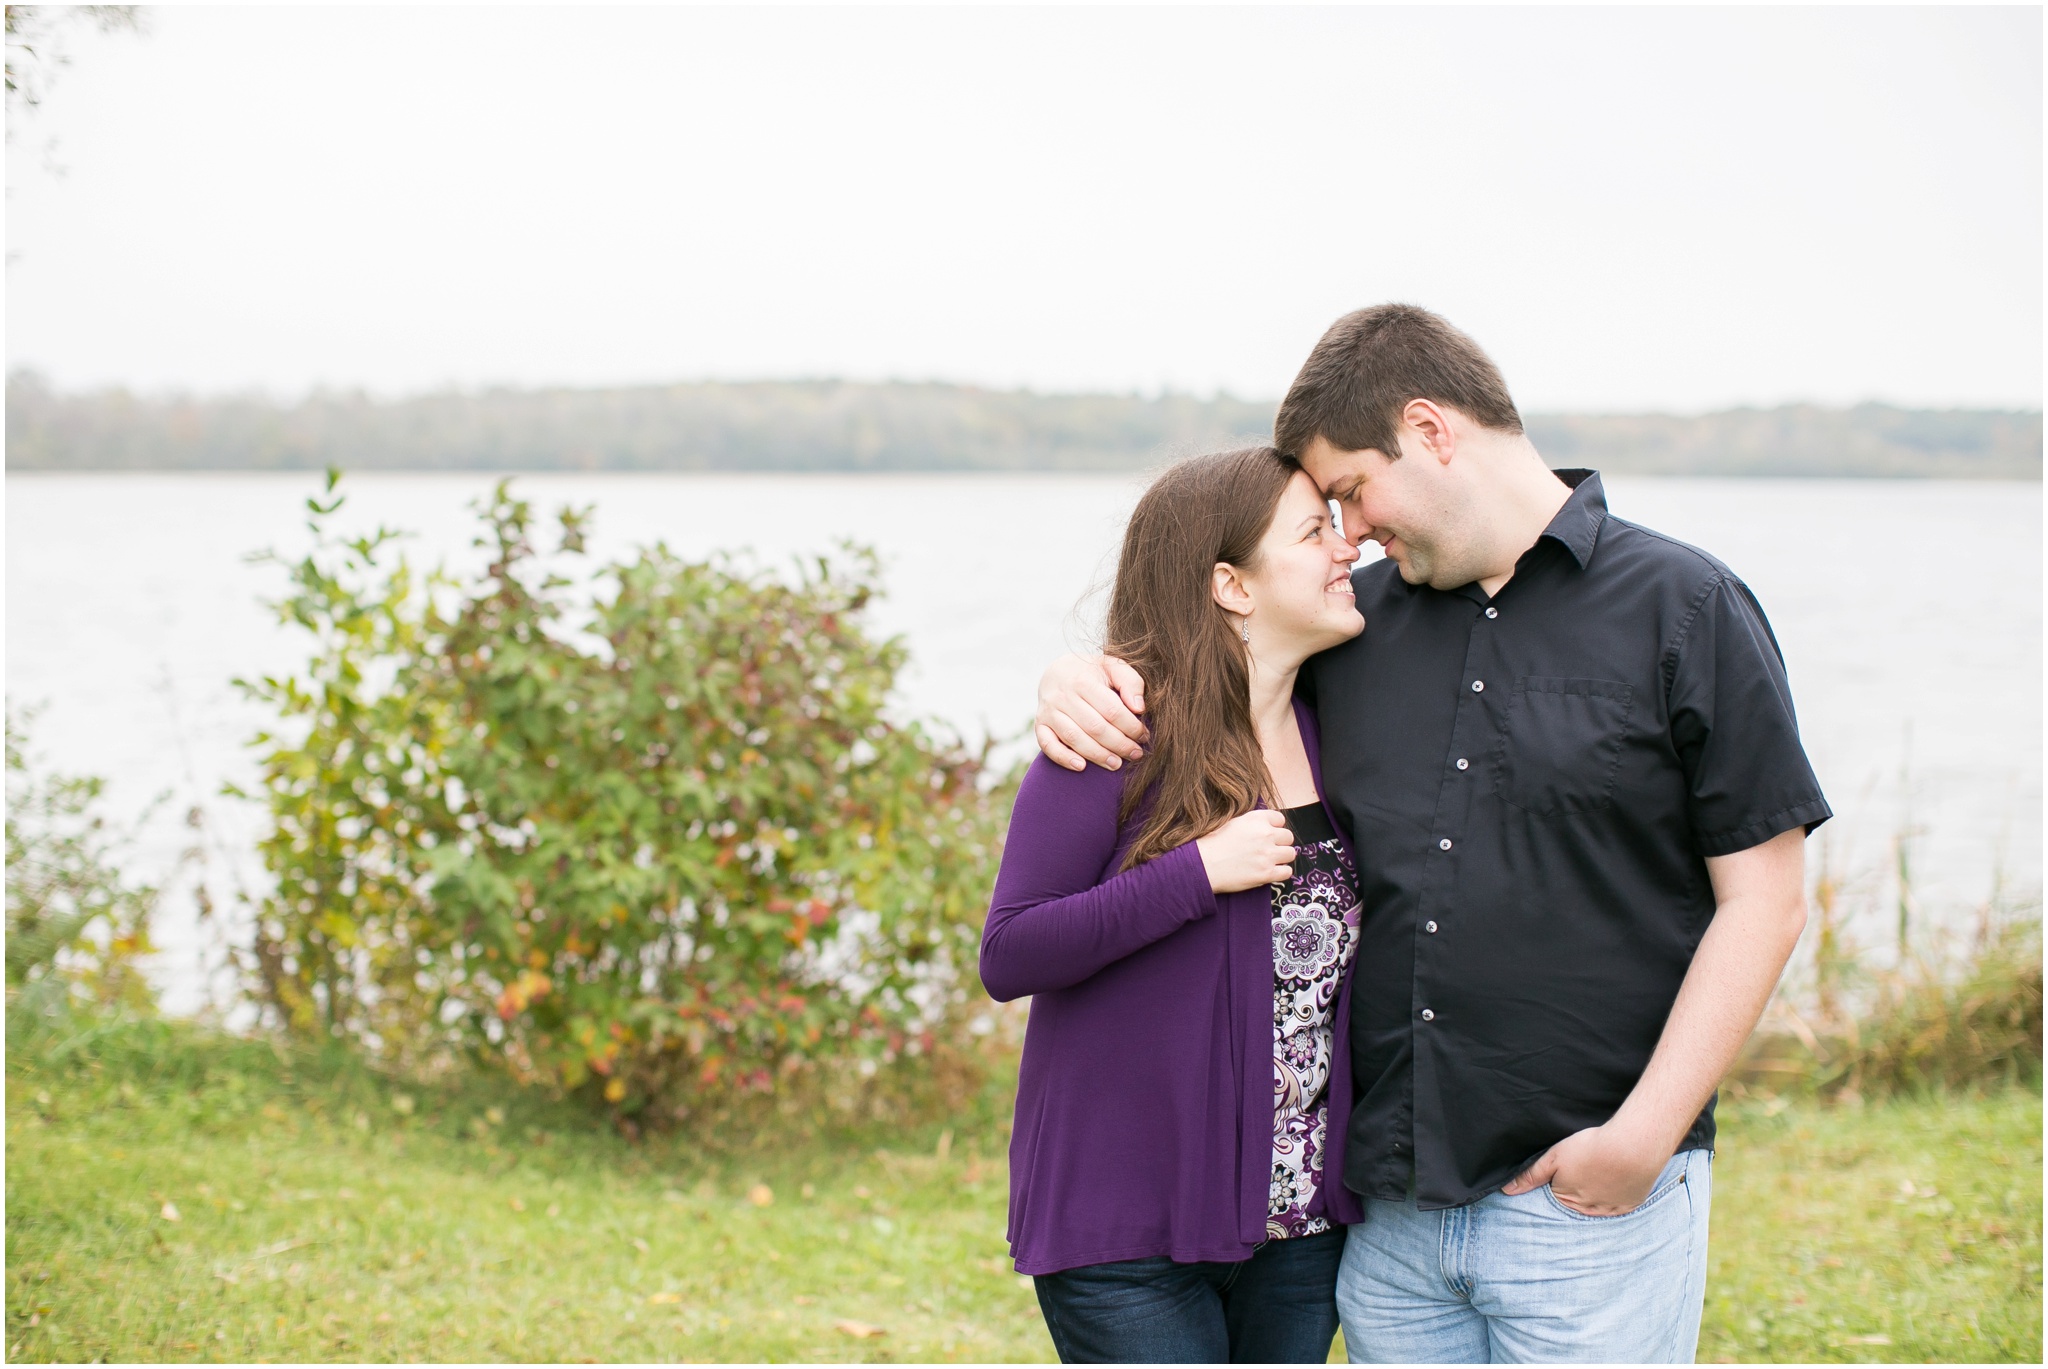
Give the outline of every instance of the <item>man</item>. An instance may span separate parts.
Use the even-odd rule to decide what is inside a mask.
[[[1350,1234],[1337,1295],[1348,1349],[1356,1361],[1691,1361],[1703,1303],[1715,1088],[1760,1015],[1804,925],[1803,837],[1831,814],[1802,750],[1777,642],[1750,590],[1712,556],[1608,515],[1597,473],[1549,470],[1528,439],[1500,373],[1472,340],[1425,310],[1389,304],[1345,316],[1320,340],[1279,410],[1275,440],[1339,507],[1347,537],[1380,542],[1387,556],[1353,576],[1366,633],[1310,661],[1302,676],[1320,711],[1326,796],[1353,840],[1364,896],[1349,1042],[1358,1099],[1346,1127],[1346,1183],[1367,1201]],[[1062,765],[1117,764],[1138,754],[1144,684],[1121,662],[1068,657],[1050,669],[1040,695],[1040,745]]]

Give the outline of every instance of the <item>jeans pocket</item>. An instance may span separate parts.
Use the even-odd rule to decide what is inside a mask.
[[[1580,1212],[1563,1203],[1555,1194],[1551,1185],[1545,1184],[1541,1190],[1547,1202],[1558,1213],[1575,1221],[1591,1223],[1608,1223],[1625,1222],[1648,1212],[1674,1193],[1678,1192],[1686,1182],[1686,1165],[1678,1164],[1674,1169],[1661,1176],[1660,1180],[1643,1202],[1626,1212],[1614,1214],[1598,1215]]]

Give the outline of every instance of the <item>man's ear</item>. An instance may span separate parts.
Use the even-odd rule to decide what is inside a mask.
[[[1403,426],[1413,432],[1401,434],[1404,439],[1411,439],[1422,451],[1434,457],[1442,464],[1448,464],[1455,453],[1457,438],[1448,411],[1433,401],[1417,398],[1405,404],[1401,415]]]
[[[1253,606],[1252,598],[1237,567],[1218,561],[1212,569],[1212,600],[1228,612],[1240,615],[1249,615]]]

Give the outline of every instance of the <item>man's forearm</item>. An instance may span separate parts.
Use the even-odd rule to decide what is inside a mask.
[[[1666,1154],[1675,1149],[1739,1053],[1762,1014],[1804,927],[1803,863],[1795,860],[1791,886],[1787,888],[1780,858],[1778,878],[1758,881],[1718,907],[1689,968],[1646,1071],[1609,1125]],[[1774,842],[1803,841],[1803,833],[1786,833]]]
[[[1692,960],[1648,1066],[1620,1109],[1605,1123],[1562,1138],[1502,1190],[1512,1196],[1548,1183],[1561,1202],[1590,1216],[1620,1215],[1642,1203],[1757,1022],[1804,926],[1803,830],[1793,830],[1748,850],[1707,860],[1717,911]]]

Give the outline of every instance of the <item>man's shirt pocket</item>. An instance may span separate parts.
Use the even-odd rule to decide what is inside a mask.
[[[1537,816],[1593,811],[1610,806],[1635,692],[1629,684],[1595,679],[1528,676],[1516,679],[1502,722],[1494,791],[1504,802]]]

